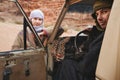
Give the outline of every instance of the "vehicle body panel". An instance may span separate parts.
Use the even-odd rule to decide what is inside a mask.
[[[120,16],[119,18],[120,8],[119,10],[120,6],[120,0],[114,0],[114,3],[112,8],[111,13],[107,27],[104,38],[100,54],[98,64],[96,73],[99,78],[101,78],[101,80],[120,80]]]
[[[5,79],[12,80],[46,80],[46,73],[45,62],[44,57],[45,53],[43,49],[39,49],[33,50],[32,49],[30,50],[16,51],[8,53],[10,52],[8,52],[4,53],[6,52],[3,53],[7,55],[5,56],[0,56],[0,80],[7,80]]]

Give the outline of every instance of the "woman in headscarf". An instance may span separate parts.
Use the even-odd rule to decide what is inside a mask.
[[[37,9],[36,9],[32,11],[31,12],[29,18],[33,26],[40,37],[40,38],[44,44],[45,39],[49,36],[48,35],[46,30],[44,30],[44,14],[41,10]],[[29,28],[27,28],[27,33],[26,44],[28,48],[36,48],[38,45],[37,41]],[[23,34],[23,30],[19,32],[16,38],[12,47],[12,50],[16,50],[22,48],[24,48],[24,43]]]

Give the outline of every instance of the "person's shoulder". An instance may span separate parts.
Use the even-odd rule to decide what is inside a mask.
[[[103,31],[97,30],[99,29],[95,26],[94,25],[91,31],[91,32],[96,33],[101,33]]]
[[[92,30],[94,31],[98,31],[97,27],[94,25],[93,26]]]
[[[19,31],[18,35],[23,35],[23,30],[22,30],[20,31]]]
[[[53,29],[53,27],[46,27],[42,29],[47,32],[49,34],[51,34]]]

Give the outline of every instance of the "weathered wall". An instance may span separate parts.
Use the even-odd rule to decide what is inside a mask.
[[[23,24],[22,26],[21,22],[23,19],[23,17],[22,17],[20,12],[16,6],[13,2],[9,2],[8,0],[0,0],[0,38],[1,36],[0,42],[1,46],[0,44],[0,51],[4,51],[12,49],[11,48],[12,43],[13,45],[13,41],[14,41],[17,34],[23,27]],[[48,26],[54,24],[59,14],[62,7],[62,5],[64,2],[64,0],[18,0],[24,9],[27,14],[29,14],[31,10],[36,9],[34,8],[38,8],[42,10],[45,14],[45,27],[46,25]],[[71,14],[71,13],[66,16],[64,21],[63,22],[68,25],[71,25],[66,28],[69,28],[70,30],[64,34],[64,36],[73,35],[77,34],[76,33],[76,30],[75,32],[72,30],[75,29],[74,24],[78,24],[77,25],[76,29],[83,27],[89,24],[92,24],[90,14],[84,13],[86,14],[82,13],[77,14],[79,13]],[[79,10],[83,10],[85,8],[81,7],[80,7],[81,9]],[[70,21],[72,22],[68,22],[68,20]],[[71,27],[72,29],[70,29]]]
[[[58,15],[59,15],[61,9],[63,4],[64,4],[64,0],[20,0],[20,2],[22,6],[25,10],[27,14],[29,14],[31,10],[36,9],[40,9],[44,12],[45,18],[45,23],[48,25],[52,25],[50,24],[55,23],[56,20]]]
[[[30,11],[34,9],[40,9],[44,12],[45,16],[45,26],[51,26],[52,24],[52,27],[55,23],[57,19],[63,5],[65,1],[66,0],[18,0],[27,14],[28,16],[30,12]],[[8,14],[13,14],[18,16],[22,14],[21,13],[13,2],[8,2],[8,0],[4,0],[3,2],[2,0],[2,5],[0,2],[0,12],[8,12]],[[90,14],[81,14],[80,12],[80,15],[75,14],[75,16],[73,20],[72,18],[74,24],[75,23],[79,23],[79,25],[77,27],[85,26],[92,23],[93,25],[93,21],[91,21],[91,19]],[[89,10],[90,10],[89,7],[87,8],[82,7],[84,6],[80,6],[80,10],[82,11],[86,9]],[[71,14],[69,14],[66,19],[66,21],[69,19],[71,20]],[[71,22],[64,22],[66,23],[70,23]],[[10,18],[13,16],[9,16]],[[12,19],[15,20],[17,19]],[[78,19],[75,19],[76,18]]]

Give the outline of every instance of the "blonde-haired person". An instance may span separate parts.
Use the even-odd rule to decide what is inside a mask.
[[[47,32],[44,28],[44,14],[41,10],[37,9],[36,9],[32,11],[31,12],[29,18],[32,23],[33,26],[40,37],[40,38],[44,44],[45,39],[48,37],[48,33]],[[24,48],[24,43],[23,34],[23,30],[19,32],[12,46],[12,50],[16,50],[19,49]],[[27,33],[26,44],[28,48],[35,48],[39,45],[38,44],[30,29],[27,27]]]

